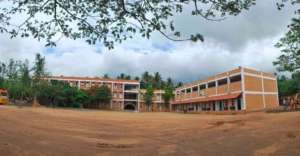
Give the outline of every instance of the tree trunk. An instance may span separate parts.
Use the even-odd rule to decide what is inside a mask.
[[[37,99],[36,94],[34,97],[32,106],[35,107],[41,106],[40,105]]]

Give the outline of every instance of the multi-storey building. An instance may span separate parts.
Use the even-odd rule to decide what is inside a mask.
[[[140,103],[140,111],[169,111],[166,109],[168,109],[164,104],[163,96],[164,92],[164,90],[154,90],[154,94],[152,100],[152,104],[150,105],[150,109],[145,103],[144,96],[146,92],[146,90],[144,89],[140,89],[139,95]]]
[[[62,81],[67,83],[71,86],[76,87],[80,89],[86,90],[91,88],[92,87],[98,87],[102,85],[106,85],[107,86],[111,89],[112,93],[112,99],[109,107],[113,110],[132,110],[139,111],[139,93],[140,85],[139,81],[133,80],[108,79],[105,79],[97,77],[73,77],[57,76],[54,76],[46,78],[49,81]]]
[[[250,111],[261,110],[270,108],[274,108],[279,106],[277,84],[276,76],[273,74],[259,71],[252,69],[241,67],[239,68],[210,77],[206,79],[187,84],[181,87],[176,89],[175,94],[175,99],[172,103],[172,111],[226,111],[228,110],[235,111],[245,110]]]

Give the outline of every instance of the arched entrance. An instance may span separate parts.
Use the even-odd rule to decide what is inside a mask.
[[[124,106],[124,110],[135,111],[136,109],[135,108],[135,104],[131,103],[129,103]]]

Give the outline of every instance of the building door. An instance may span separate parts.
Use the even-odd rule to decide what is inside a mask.
[[[220,111],[223,111],[224,110],[224,106],[222,101],[219,101],[219,107]]]
[[[214,101],[212,102],[213,110],[214,112],[216,109],[216,105],[215,107],[216,102]]]
[[[240,110],[242,109],[241,99],[239,99],[241,98],[237,99],[237,109]]]

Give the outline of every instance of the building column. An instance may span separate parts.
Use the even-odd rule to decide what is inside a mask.
[[[112,98],[110,102],[110,108],[112,111],[112,103],[114,98],[114,94],[113,90],[114,86],[113,87],[113,83],[112,81],[111,86]]]
[[[81,81],[77,81],[78,85],[77,83],[78,87],[79,90],[81,86]]]
[[[242,94],[242,100],[241,100],[243,104],[243,105],[242,109],[245,110],[247,109],[246,103],[245,90],[245,81],[244,68],[243,67],[239,67],[241,68],[241,80]]]

